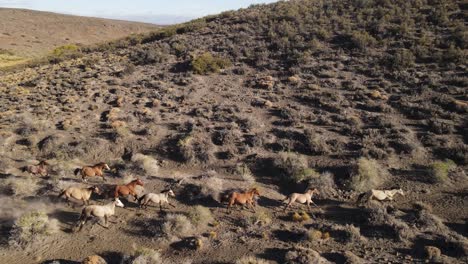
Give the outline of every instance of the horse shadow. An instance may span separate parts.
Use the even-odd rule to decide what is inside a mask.
[[[61,223],[66,224],[72,226],[78,221],[80,214],[76,212],[71,212],[59,209],[57,209],[48,215],[60,221]]]
[[[303,240],[303,234],[301,233],[287,230],[283,230],[279,229],[277,230],[275,230],[272,232],[276,239],[288,243],[297,243]]]
[[[130,221],[128,224],[136,229],[124,229],[124,231],[128,234],[140,237],[145,237],[150,238],[161,237],[163,232],[162,231],[162,226],[164,222],[162,218],[160,219],[153,218],[147,219],[149,218],[146,218],[142,219],[135,219]]]
[[[260,206],[268,208],[278,208],[283,206],[284,205],[281,201],[274,199],[269,198],[264,196],[261,196],[258,200],[257,202],[259,206]]]
[[[99,254],[107,263],[122,263],[122,262],[124,259],[124,257],[122,253],[113,251],[106,251]]]

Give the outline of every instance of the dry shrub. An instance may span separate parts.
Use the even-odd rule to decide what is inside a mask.
[[[355,191],[364,192],[373,189],[377,188],[384,182],[388,175],[388,171],[380,165],[377,161],[372,159],[360,158],[357,163],[355,171],[351,177],[350,187]]]
[[[316,177],[309,180],[309,187],[313,188],[317,188],[320,192],[320,196],[327,197],[325,198],[331,197],[337,195],[337,186],[335,182],[334,175],[329,172],[325,172]]]
[[[444,224],[442,219],[426,210],[422,210],[417,213],[417,220],[416,222],[419,227],[420,228],[424,231],[443,232],[447,232],[449,231],[448,227]]]
[[[34,196],[40,188],[39,183],[39,182],[36,178],[29,176],[27,177],[18,177],[10,178],[5,181],[7,187],[11,192],[13,195],[18,196]]]
[[[82,264],[107,264],[107,263],[103,258],[98,255],[93,255],[85,258],[82,262]]]
[[[438,261],[441,256],[441,251],[439,248],[432,246],[425,246],[424,249],[426,259],[432,261]]]
[[[308,230],[305,235],[305,239],[312,242],[313,241],[317,241],[322,239],[322,232],[320,230],[312,229],[310,230]]]
[[[298,154],[287,152],[280,152],[279,154],[273,161],[274,166],[278,169],[281,176],[283,180],[298,183],[312,179],[318,177],[318,173],[313,169],[309,168],[307,160],[304,156]]]
[[[161,258],[161,254],[156,250],[144,247],[140,247],[136,248],[131,260],[126,263],[131,264],[156,264],[163,263],[163,261]]]
[[[137,164],[138,167],[142,170],[146,172],[146,174],[151,175],[149,176],[154,176],[158,173],[159,169],[158,161],[151,157],[140,153],[139,153],[132,155],[131,161]]]
[[[244,256],[236,261],[235,264],[266,264],[271,263],[267,261],[262,259],[251,256]]]
[[[381,207],[376,207],[368,210],[370,210],[368,221],[370,225],[377,226],[389,226],[393,230],[400,241],[405,241],[410,240],[414,238],[417,233],[412,229],[403,221],[388,213],[386,209]]]
[[[209,138],[207,138],[200,136],[187,135],[178,140],[177,145],[177,152],[178,158],[182,160],[183,162],[196,164],[201,163],[211,163],[214,159],[214,151],[215,147]]]
[[[250,217],[249,222],[253,224],[254,225],[264,226],[268,226],[272,221],[272,216],[268,210],[265,210],[259,209]]]
[[[367,242],[367,238],[361,235],[360,230],[360,228],[355,226],[351,224],[347,224],[345,225],[333,225],[332,228],[335,231],[341,231],[343,235],[344,235],[343,240],[348,243],[354,243]]]
[[[179,214],[169,214],[165,217],[165,221],[162,227],[162,228],[163,233],[169,238],[179,237],[177,238],[185,237],[191,235],[194,229],[190,221],[185,215]]]
[[[215,176],[215,171],[211,171],[206,174],[201,176],[196,179],[191,179],[186,182],[199,187],[199,192],[196,196],[190,198],[197,199],[203,199],[208,197],[216,201],[220,202],[220,195],[223,190],[223,180]]]
[[[451,160],[447,160],[445,161],[437,161],[431,164],[430,169],[430,174],[429,172],[431,182],[436,183],[444,183],[448,181],[448,175],[450,171],[456,168],[456,164]]]
[[[304,132],[305,139],[305,144],[310,152],[313,154],[317,155],[321,155],[328,154],[331,152],[330,148],[326,142],[325,137],[322,135],[315,132],[314,130],[310,129],[305,129]]]
[[[330,264],[332,263],[320,255],[317,251],[310,249],[299,247],[292,249],[286,253],[285,258],[285,263],[290,264],[308,264],[312,263],[321,264]]]
[[[15,222],[10,235],[9,244],[12,246],[26,247],[29,244],[54,233],[58,232],[59,228],[57,219],[50,219],[45,212],[39,211],[31,211],[25,213],[18,218]]]
[[[193,224],[198,227],[204,227],[214,220],[214,219],[209,208],[204,207],[200,205],[198,205],[190,209],[188,216],[192,223]]]
[[[310,220],[310,216],[304,211],[299,212],[301,213],[295,212],[291,215],[291,220],[295,222],[302,222]]]
[[[344,263],[349,264],[359,264],[366,263],[368,262],[364,260],[356,255],[352,252],[348,250],[343,253],[344,258],[345,256],[346,262]]]
[[[250,184],[251,184],[255,183],[255,179],[251,171],[247,165],[243,163],[237,163],[235,167],[235,173],[241,176],[243,180]]]

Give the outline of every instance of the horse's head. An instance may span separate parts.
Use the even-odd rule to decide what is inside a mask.
[[[315,188],[311,188],[309,189],[308,189],[306,193],[311,194],[320,194],[319,190]]]
[[[397,193],[401,194],[403,197],[405,195],[402,189],[401,188],[397,190]]]
[[[120,198],[116,198],[115,201],[115,205],[119,207],[122,207],[123,209],[124,205],[119,199]]]
[[[250,190],[250,194],[251,193],[254,195],[258,195],[259,197],[260,193],[259,190],[257,188],[253,188]]]
[[[102,168],[106,170],[110,170],[110,168],[106,163],[102,163]]]
[[[144,185],[142,181],[139,179],[137,179],[133,181],[137,184],[136,185],[144,186],[142,185]]]
[[[168,189],[167,191],[166,189],[166,194],[167,192],[169,196],[174,197],[175,197],[175,195],[172,189]]]

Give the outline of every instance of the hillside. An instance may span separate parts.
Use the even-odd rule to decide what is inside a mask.
[[[104,42],[121,38],[133,34],[148,32],[157,29],[156,25],[133,22],[66,15],[47,12],[20,9],[0,8],[0,54],[10,52],[17,57],[26,58],[36,58],[46,55],[57,47],[69,44],[77,44],[86,45]]]
[[[255,6],[161,29],[156,32],[82,49],[80,53],[31,68],[21,69],[0,76],[1,178],[5,217],[0,222],[3,237],[0,241],[2,257],[13,262],[68,260],[80,260],[89,255],[99,254],[112,263],[135,263],[139,261],[177,263],[232,263],[246,255],[274,263],[405,263],[421,262],[464,263],[468,260],[467,205],[468,125],[466,4],[461,1],[341,1],[308,1],[302,0]],[[139,194],[163,191],[171,182],[176,196],[172,200],[176,207],[160,213],[158,206],[143,210],[130,198],[122,198],[127,208],[116,208],[116,220],[106,229],[94,224],[73,233],[81,209],[68,207],[56,197],[65,186],[84,184],[72,173],[77,167],[107,162],[112,170],[106,172],[107,182],[93,178],[89,181],[105,191],[138,177],[145,182]],[[18,239],[18,217],[34,207],[57,224],[52,235]],[[248,189],[254,187],[261,189],[255,212],[243,209],[227,214],[221,197],[234,189]],[[314,197],[319,208],[297,205],[285,212],[281,201],[294,192],[304,192],[308,187],[320,189],[320,194]],[[394,201],[357,203],[359,195],[370,189],[403,189]],[[49,177],[30,176],[18,168],[47,159],[51,172]],[[105,193],[93,197],[92,203],[104,204],[111,200]],[[38,250],[45,243],[57,245],[55,252]],[[441,256],[428,257],[425,246],[434,251],[440,250]]]

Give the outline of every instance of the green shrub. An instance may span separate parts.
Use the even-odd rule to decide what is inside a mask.
[[[385,179],[388,174],[388,171],[382,167],[380,165],[377,161],[372,159],[360,158],[356,165],[355,171],[351,178],[350,186],[353,190],[361,192],[369,191],[370,190],[379,187]]]
[[[448,179],[448,173],[455,168],[456,168],[456,164],[451,160],[447,160],[443,161],[437,161],[431,164],[429,170],[429,174],[431,178],[431,182],[436,183],[443,183],[447,181]]]
[[[217,57],[208,52],[206,52],[199,56],[192,59],[191,63],[191,67],[194,73],[199,74],[206,75],[210,73],[216,73],[220,71],[220,69],[223,69],[230,66],[232,64],[230,60],[225,58]]]
[[[49,57],[49,62],[53,63],[57,63],[64,60],[69,59],[77,58],[81,56],[82,55],[80,47],[76,45],[72,44],[68,44],[68,45],[61,46],[54,49],[51,53]]]
[[[209,222],[210,224],[214,219],[209,208],[204,207],[200,205],[198,205],[191,209],[188,215],[189,218],[194,225],[198,227],[207,226]]]
[[[414,55],[410,50],[402,48],[403,49],[398,49],[394,54],[393,56],[388,56],[386,60],[390,67],[391,68],[395,70],[403,70],[410,67],[414,65],[415,60],[415,56]]]

